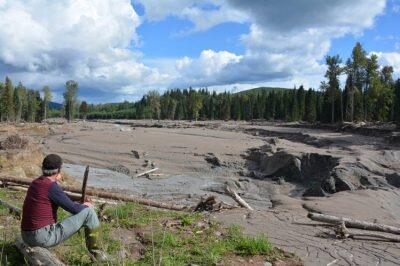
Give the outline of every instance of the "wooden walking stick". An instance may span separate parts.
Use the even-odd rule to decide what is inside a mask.
[[[86,192],[87,182],[89,174],[89,166],[87,166],[84,173],[83,181],[82,186],[82,190],[81,203],[87,202],[86,201]]]

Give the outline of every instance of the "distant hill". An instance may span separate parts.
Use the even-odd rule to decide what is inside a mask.
[[[273,87],[257,87],[259,88],[255,88],[239,92],[236,94],[247,94],[251,95],[253,94],[258,95],[256,94],[268,93],[274,91],[281,91],[286,90],[289,88]]]
[[[58,110],[63,108],[63,105],[59,103],[54,102],[50,102],[48,106],[49,106],[49,109],[54,110]]]

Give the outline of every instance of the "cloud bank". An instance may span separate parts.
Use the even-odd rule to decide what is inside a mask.
[[[83,89],[83,94],[99,101],[108,101],[128,99],[139,97],[149,88],[167,88],[179,86],[208,86],[222,89],[235,86],[244,87],[262,83],[291,85],[301,83],[307,86],[317,86],[325,69],[322,60],[329,51],[333,39],[349,34],[357,35],[374,25],[375,18],[384,12],[386,0],[289,0],[285,1],[269,0],[162,0],[134,0],[135,4],[143,5],[145,15],[139,16],[129,0],[0,0],[0,76],[9,75],[16,81],[20,80],[29,86],[41,86],[48,84],[62,91],[65,80],[76,79]],[[159,67],[155,58],[150,66],[146,64],[146,56],[140,52],[140,37],[136,30],[143,23],[166,20],[170,17],[175,17],[190,22],[192,26],[185,34],[206,31],[219,24],[230,22],[248,25],[249,32],[240,36],[240,41],[245,49],[243,54],[235,54],[228,50],[214,51],[206,47],[197,57],[185,57],[166,60],[160,59]],[[382,63],[392,64],[396,72],[400,73],[400,53],[377,53]]]

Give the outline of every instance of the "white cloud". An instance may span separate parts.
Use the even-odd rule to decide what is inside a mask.
[[[211,50],[203,50],[198,59],[191,59],[187,57],[177,60],[176,65],[176,69],[179,76],[177,77],[174,85],[179,86],[186,86],[189,84],[192,86],[203,86],[219,84],[220,82],[219,80],[224,73],[225,69],[231,65],[239,63],[242,57],[229,52],[225,51],[216,52]]]
[[[377,55],[379,64],[383,66],[389,65],[393,67],[395,77],[400,78],[400,53],[396,52],[371,52],[371,54],[373,53]]]
[[[185,58],[177,63],[188,67],[184,73],[185,77],[180,77],[179,81],[187,85],[222,85],[239,83],[276,82],[282,82],[289,83],[302,80],[304,84],[312,84],[315,88],[322,78],[325,67],[320,63],[329,51],[332,39],[349,34],[361,34],[364,29],[373,26],[374,18],[383,12],[385,5],[385,0],[361,0],[349,1],[345,0],[331,1],[307,0],[308,1],[291,0],[279,2],[275,1],[255,0],[250,1],[242,0],[227,0],[226,6],[233,10],[240,10],[251,24],[249,33],[242,36],[242,41],[246,48],[244,55],[235,55],[237,59],[227,65],[222,64],[223,68],[215,68],[213,76],[203,70],[222,58],[216,58],[212,60],[203,60],[203,53],[197,59]],[[189,76],[193,79],[183,79]]]
[[[56,1],[46,0],[3,0],[0,4],[0,64],[5,65],[8,71],[7,73],[13,77],[19,77],[28,85],[44,85],[44,82],[60,86],[59,80],[76,79],[83,86],[89,86],[97,90],[111,90],[115,91],[125,86],[134,84],[138,87],[165,84],[166,75],[161,73],[156,69],[145,66],[141,61],[141,55],[130,48],[140,42],[135,30],[141,23],[140,18],[133,8],[129,0],[60,0]],[[28,83],[34,80],[29,73],[47,78],[39,83]]]
[[[291,87],[295,84],[316,87],[326,68],[320,62],[329,51],[332,40],[348,34],[362,34],[363,30],[373,26],[374,20],[385,8],[386,0],[288,0],[284,1],[258,0],[134,0],[144,6],[145,16],[140,18],[132,7],[130,0],[0,0],[0,74],[8,74],[30,85],[43,85],[47,83],[58,87],[68,79],[75,79],[84,87],[90,88],[99,95],[109,93],[118,98],[139,96],[150,88],[162,88],[178,86],[213,86],[220,89],[234,86],[245,87],[251,84],[278,86],[285,85]],[[193,23],[193,27],[185,32],[205,31],[219,24],[227,22],[247,23],[250,27],[248,33],[241,36],[240,40],[245,49],[244,54],[236,54],[225,49],[221,51],[214,51],[206,48],[195,58],[185,57],[175,60],[169,58],[149,59],[139,51],[140,38],[135,31],[143,21],[158,21],[166,19],[170,15]],[[398,66],[398,53],[382,53],[379,58]]]
[[[187,33],[199,31],[205,31],[219,24],[227,22],[234,22],[243,23],[248,21],[247,15],[239,9],[233,9],[227,4],[225,0],[165,0],[161,1],[157,0],[135,0],[135,2],[143,5],[145,9],[145,18],[150,21],[160,21],[170,16],[172,16],[190,21],[193,23],[194,27],[182,33]]]
[[[344,28],[352,32],[363,29],[372,25],[375,16],[383,11],[386,0],[328,0],[324,1],[318,0],[288,0],[284,1],[258,0],[247,1],[243,0],[227,0],[232,6],[246,11],[250,17],[254,18],[254,22],[271,30],[288,32],[292,31],[316,28]]]

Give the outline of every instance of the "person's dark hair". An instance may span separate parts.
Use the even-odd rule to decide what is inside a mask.
[[[50,176],[55,174],[60,173],[62,165],[62,158],[59,156],[55,154],[48,154],[44,159],[42,165],[42,171],[44,176]]]

